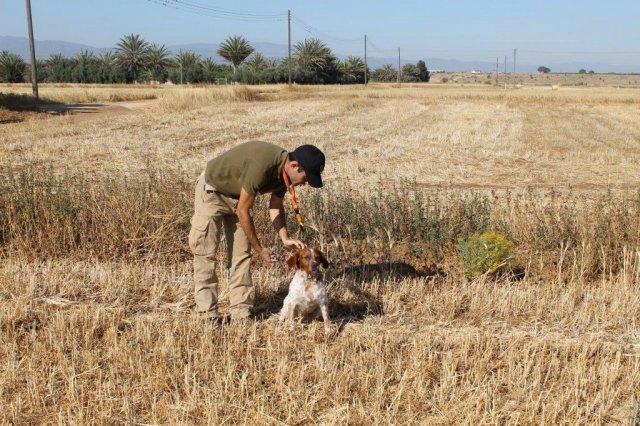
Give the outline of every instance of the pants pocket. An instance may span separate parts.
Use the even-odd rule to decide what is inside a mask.
[[[220,198],[226,205],[230,210],[229,209],[230,213],[231,214],[235,213],[238,202],[238,200],[220,194],[219,196]]]
[[[211,231],[210,218],[205,216],[198,215],[194,215],[191,220],[191,229],[189,235],[189,247],[194,255],[206,255],[211,253],[213,249],[210,245],[211,238],[208,238]]]

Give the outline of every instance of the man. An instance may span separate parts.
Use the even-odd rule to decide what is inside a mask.
[[[308,184],[316,189],[322,187],[321,174],[324,168],[325,156],[316,146],[302,145],[289,154],[285,149],[265,142],[251,141],[237,146],[208,162],[205,170],[198,179],[195,190],[194,214],[191,221],[192,226],[189,236],[189,245],[193,254],[196,311],[217,316],[217,295],[216,256],[220,234],[224,229],[230,262],[230,275],[229,284],[230,312],[232,321],[249,318],[254,302],[254,290],[250,274],[251,247],[266,265],[273,262],[271,250],[260,243],[250,211],[258,194],[271,193],[269,215],[275,230],[286,247],[294,249],[305,247],[301,241],[289,237],[286,227],[283,200],[288,187]]]

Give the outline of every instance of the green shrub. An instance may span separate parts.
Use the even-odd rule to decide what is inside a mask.
[[[464,240],[460,241],[458,246],[462,269],[466,276],[470,278],[474,278],[484,274],[492,274],[505,268],[508,264],[511,257],[511,250],[513,245],[504,235],[491,231],[484,231],[486,232],[472,234]]]

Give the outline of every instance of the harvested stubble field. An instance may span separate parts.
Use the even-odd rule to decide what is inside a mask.
[[[4,423],[253,424],[638,424],[640,415],[640,91],[632,88],[524,88],[505,91],[491,86],[465,86],[275,87],[184,88],[44,86],[40,95],[53,104],[146,100],[146,106],[116,115],[107,110],[56,116],[32,113],[0,128],[0,408]],[[325,341],[320,323],[301,326],[290,334],[273,319],[292,273],[282,267],[254,269],[257,304],[265,318],[255,326],[215,325],[194,315],[187,239],[193,182],[208,159],[237,143],[254,139],[266,140],[290,149],[303,142],[316,144],[327,153],[326,189],[300,191],[301,208],[313,230],[307,238],[327,252],[333,264],[327,274],[337,335]],[[468,279],[462,276],[456,244],[470,234],[488,229],[503,233],[515,244],[510,269],[499,275]],[[263,199],[255,214],[260,235],[271,242]],[[28,86],[1,86],[0,91],[19,104]],[[222,302],[225,298],[225,270],[221,261]]]

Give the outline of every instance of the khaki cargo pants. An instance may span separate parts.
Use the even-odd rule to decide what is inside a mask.
[[[216,274],[216,256],[222,231],[224,232],[227,244],[227,252],[230,263],[229,294],[231,319],[239,319],[247,316],[254,303],[254,290],[250,274],[251,246],[238,221],[235,211],[237,200],[232,199],[215,192],[209,193],[205,191],[204,173],[197,180],[195,188],[194,214],[191,220],[191,228],[189,236],[189,245],[194,257],[193,261],[194,273],[196,311],[213,315],[217,314],[218,296],[218,278]]]

